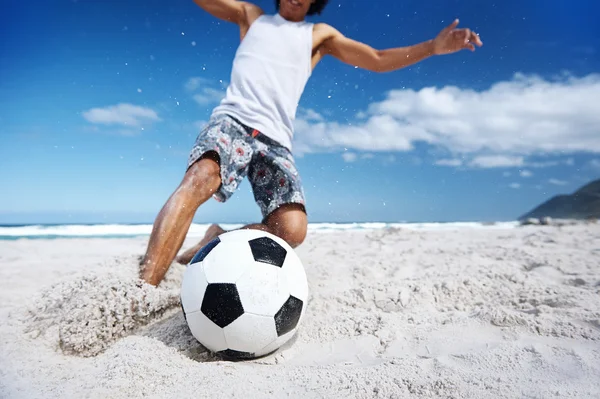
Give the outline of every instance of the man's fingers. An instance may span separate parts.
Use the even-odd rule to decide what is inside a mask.
[[[468,28],[455,29],[460,21],[456,18],[453,22],[441,31],[441,36],[446,36],[447,45],[455,49],[451,51],[456,51],[459,49],[468,49],[475,52],[475,45],[481,47],[483,44],[478,34]]]
[[[463,33],[463,39],[465,43],[468,43],[470,41],[471,37],[471,30],[467,28],[465,28],[462,33]]]
[[[458,19],[455,19],[449,26],[445,27],[442,31],[442,33],[446,34],[453,30],[458,25],[459,21]]]
[[[463,41],[462,46],[469,49],[474,50],[474,45],[481,47],[483,44],[479,36],[474,32],[467,28],[464,29],[456,30],[457,39]]]
[[[479,36],[479,35],[474,32],[471,32],[471,37],[470,41],[480,47],[483,45],[483,44]]]

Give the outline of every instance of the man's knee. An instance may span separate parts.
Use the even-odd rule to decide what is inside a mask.
[[[301,223],[288,223],[280,224],[276,225],[273,229],[276,235],[282,238],[293,248],[297,247],[303,243],[306,237],[307,233],[307,226],[305,223]]]
[[[307,232],[307,227],[308,223],[306,214],[301,205],[292,204],[281,207],[268,217],[266,223],[270,230],[274,231],[274,234],[284,239],[288,244],[294,248],[302,244],[306,238]]]
[[[217,157],[208,155],[202,158],[189,167],[180,186],[197,194],[206,192],[213,193],[218,189],[221,183],[220,170],[220,166]]]

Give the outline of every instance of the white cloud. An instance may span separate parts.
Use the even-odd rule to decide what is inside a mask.
[[[188,79],[184,85],[184,87],[187,91],[191,91],[192,92],[203,86],[210,86],[212,83],[212,81],[206,78],[202,77],[192,77]]]
[[[567,184],[567,182],[565,181],[560,180],[552,178],[547,181],[550,183],[550,184],[562,186]]]
[[[342,157],[345,162],[352,162],[356,161],[358,157],[356,153],[347,152],[343,152],[345,153],[342,153]]]
[[[568,159],[561,160],[547,161],[527,162],[527,166],[534,168],[545,168],[553,166],[557,166],[563,164],[569,166],[573,166],[575,162],[573,158],[566,158]]]
[[[203,106],[210,105],[215,105],[220,102],[226,93],[227,83],[221,80],[215,81],[202,77],[191,77],[185,82],[184,87],[186,91],[194,93],[193,98],[198,104]]]
[[[82,116],[88,121],[96,124],[115,125],[121,125],[131,127],[138,127],[146,123],[160,121],[160,119],[155,111],[149,108],[125,103],[121,103],[116,105],[102,108],[93,108],[82,113]]]
[[[513,79],[497,83],[482,92],[450,86],[441,88],[429,87],[418,90],[391,90],[383,101],[372,103],[366,111],[357,112],[365,117],[350,125],[298,117],[296,124],[297,134],[294,147],[301,152],[314,152],[335,151],[341,148],[358,151],[411,151],[415,142],[420,141],[449,151],[454,158],[465,157],[474,167],[528,166],[527,157],[539,155],[560,155],[571,152],[600,153],[600,137],[597,132],[600,121],[596,98],[600,97],[600,73],[582,77],[565,76],[556,79],[548,80],[535,76],[516,74]],[[551,166],[551,160],[530,167]]]
[[[297,134],[294,146],[296,151],[305,153],[338,150],[345,148],[363,151],[407,151],[412,149],[412,141],[419,139],[424,133],[421,129],[403,125],[388,115],[373,116],[365,123],[354,125],[343,125],[336,122],[313,122],[302,119],[296,119],[296,128]]]
[[[307,121],[314,121],[319,122],[324,121],[324,117],[313,109],[309,109],[299,108],[298,112],[299,118],[301,118]]]
[[[542,161],[540,162],[529,162],[526,164],[530,167],[535,168],[545,168],[559,165],[559,162],[557,161]]]
[[[435,162],[436,165],[442,166],[446,166],[457,167],[462,165],[463,163],[464,162],[460,159],[440,159]]]
[[[484,155],[480,156],[476,156],[470,163],[471,166],[483,168],[511,167],[520,166],[524,165],[524,161],[523,157],[516,156],[494,155]]]
[[[510,177],[511,175],[511,173],[507,171],[505,171],[504,173],[503,171],[503,176],[506,177]]]
[[[373,159],[374,157],[375,156],[371,153],[364,153],[359,156],[359,154],[352,152],[345,152],[343,153],[342,154],[342,158],[347,162],[354,162],[360,159],[362,160],[366,160]],[[383,162],[386,163],[390,163],[395,161],[396,160],[394,156],[390,155],[384,158],[383,157]]]
[[[193,98],[199,105],[206,105],[215,104],[221,101],[225,95],[225,91],[208,87],[205,87],[200,90],[200,92],[194,95]]]
[[[594,169],[600,169],[600,159],[592,159],[588,164],[588,166]]]
[[[520,176],[526,178],[533,176],[533,173],[531,171],[527,170],[524,170],[520,171]]]
[[[510,188],[517,189],[521,187],[522,186],[518,183],[511,183],[509,186]]]

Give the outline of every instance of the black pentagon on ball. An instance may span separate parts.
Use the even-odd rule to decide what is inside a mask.
[[[217,238],[216,238],[212,240],[198,251],[195,255],[190,262],[190,264],[192,264],[203,261],[210,252],[221,242],[218,236]]]
[[[303,301],[293,296],[290,296],[281,308],[275,315],[275,323],[278,336],[281,336],[293,330],[298,324],[302,311],[303,305]]]
[[[230,324],[238,318],[244,313],[244,309],[240,299],[238,291],[235,284],[223,283],[214,283],[208,285],[202,302],[201,311],[205,315],[218,326],[223,328]]]
[[[279,267],[283,266],[287,253],[286,249],[282,247],[279,243],[268,237],[261,237],[248,241],[255,261],[270,264]]]

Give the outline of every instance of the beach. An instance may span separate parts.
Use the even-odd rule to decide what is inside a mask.
[[[295,338],[272,355],[257,360],[238,362],[223,361],[204,350],[190,334],[179,306],[179,289],[185,266],[174,264],[158,289],[138,282],[138,257],[146,251],[146,236],[111,238],[103,237],[21,238],[0,241],[0,398],[377,398],[432,397],[455,398],[598,398],[600,389],[600,223],[579,223],[565,226],[470,225],[424,226],[416,228],[371,225],[358,229],[313,229],[297,251],[305,267],[309,285],[308,310]],[[198,242],[197,235],[189,235],[184,249]]]

